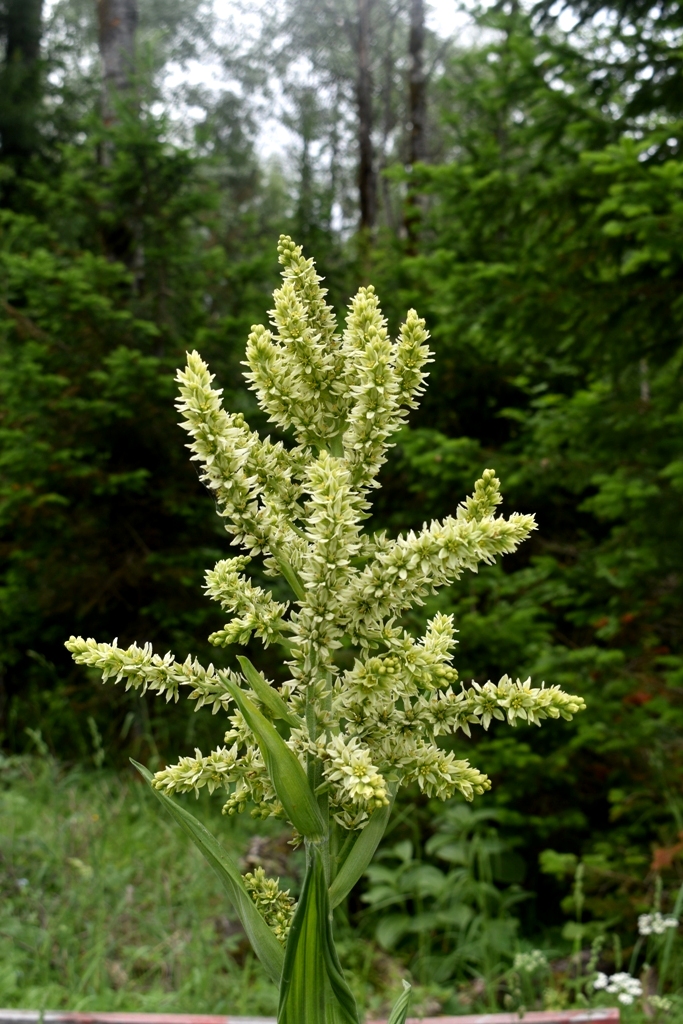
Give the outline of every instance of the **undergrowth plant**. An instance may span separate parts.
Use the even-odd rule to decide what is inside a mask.
[[[275,291],[272,327],[254,326],[246,347],[247,379],[262,409],[290,441],[262,440],[241,415],[225,411],[209,369],[196,351],[179,374],[179,408],[195,462],[241,555],[220,561],[206,576],[206,591],[232,618],[209,639],[218,646],[247,643],[254,636],[287,649],[287,681],[276,687],[242,655],[237,672],[153,653],[149,644],[127,648],[73,637],[66,643],[75,660],[131,687],[177,700],[181,685],[198,704],[228,716],[224,744],[205,756],[200,751],[153,775],[137,765],[166,808],[202,850],[222,880],[255,951],[279,989],[278,1024],[359,1024],[359,1013],[335,951],[331,915],[366,870],[386,828],[398,786],[416,783],[427,795],[447,799],[459,792],[468,800],[490,788],[487,775],[439,746],[439,738],[499,719],[540,724],[545,717],[570,719],[585,704],[558,689],[509,679],[457,688],[452,659],[454,628],[451,617],[437,614],[418,641],[405,631],[399,619],[407,609],[477,565],[514,550],[536,526],[531,515],[496,516],[500,483],[488,469],[453,515],[395,539],[364,529],[374,488],[390,442],[423,391],[430,354],[425,323],[410,309],[396,341],[390,340],[374,288],[362,287],[351,301],[342,335],[312,262],[284,235],[278,248],[284,283]],[[242,876],[237,862],[173,797],[205,786],[225,793],[227,814],[251,806],[256,815],[286,819],[307,851],[307,868],[298,905],[261,871]],[[292,593],[284,603],[252,582],[246,567],[258,555],[269,577],[283,576]],[[406,1020],[408,986],[390,1015],[392,1024]]]
[[[272,1017],[278,1003],[269,979],[248,951],[242,935],[215,897],[209,864],[205,865],[170,819],[160,821],[153,811],[154,796],[125,776],[83,766],[67,767],[44,751],[36,756],[0,756],[0,1006],[42,1010],[188,1013]],[[231,819],[220,840],[234,856],[246,851],[257,827],[243,816]],[[221,808],[204,799],[196,810],[205,825],[213,830]],[[258,823],[258,832],[277,843],[278,823]]]
[[[668,1020],[680,1022],[683,1018],[683,975],[679,927],[683,914],[683,885],[669,883],[665,891],[661,874],[652,871],[646,882],[653,885],[652,903],[648,908],[637,889],[634,895],[641,911],[637,918],[637,938],[618,927],[615,918],[584,920],[585,882],[592,874],[594,882],[609,875],[609,868],[595,863],[596,857],[578,861],[574,855],[545,850],[541,858],[541,870],[558,875],[573,873],[572,894],[561,904],[568,910],[573,910],[573,919],[564,924],[563,937],[573,942],[572,970],[563,982],[564,996],[579,1005],[602,1005],[605,1000],[626,1007],[635,1006],[649,1018],[663,1016]],[[668,912],[662,912],[663,903],[668,904]]]
[[[383,949],[409,956],[412,975],[421,981],[450,986],[477,977],[486,981],[488,1006],[495,1007],[498,980],[516,944],[519,921],[514,913],[518,904],[530,896],[520,888],[522,862],[493,826],[496,812],[477,810],[452,801],[434,821],[434,832],[424,844],[417,828],[413,840],[404,839],[391,846],[382,846],[367,871],[368,887],[362,898],[370,906],[376,940]]]

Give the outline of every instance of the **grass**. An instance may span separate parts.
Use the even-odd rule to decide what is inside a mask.
[[[101,770],[65,768],[49,758],[0,757],[0,1006],[45,1009],[276,1015],[278,993],[259,965],[217,879],[197,850],[164,812],[147,787],[132,769],[123,775]],[[289,835],[278,822],[221,816],[219,800],[185,798],[192,812],[238,857],[252,856],[296,895],[303,872],[303,854],[288,846]],[[383,1014],[401,989],[403,970],[370,941],[355,938],[347,927],[341,937],[340,951],[360,1005],[377,1014]],[[416,1006],[435,1006],[429,987],[416,989]]]
[[[104,772],[65,771],[49,760],[5,759],[0,765],[0,1006],[43,1009],[106,1010],[274,1014],[278,995],[250,952],[217,879],[192,845],[162,811],[151,793],[132,775],[123,778]],[[255,834],[274,836],[273,828],[247,818],[227,819],[201,801],[196,810],[229,849],[243,856]]]
[[[101,769],[65,768],[49,758],[0,757],[0,1006],[45,1009],[191,1012],[246,1015],[276,1015],[277,993],[254,958],[215,875],[133,771],[119,775]],[[221,817],[219,801],[200,800],[191,808],[235,855],[260,863],[296,893],[302,872],[302,853],[293,853],[279,823]],[[371,1014],[382,1015],[399,989],[407,958],[385,954],[370,938],[360,938],[342,923],[339,935],[341,956],[359,1001]],[[473,969],[470,985],[424,981],[414,992],[413,1013],[436,1013],[444,1002],[462,1012],[501,1008],[512,985],[503,963],[490,978]],[[525,981],[514,1004],[547,1005],[548,987],[560,984],[559,1005],[572,1004],[571,985],[555,969],[548,977]],[[683,994],[680,990],[671,1007],[655,1016],[655,1023],[683,1024]],[[645,1024],[641,1006],[624,1008],[623,1024]],[[367,937],[388,911],[374,910],[363,926]],[[679,962],[670,964],[675,988],[680,985],[683,968]],[[680,943],[671,948],[674,960],[679,961]]]

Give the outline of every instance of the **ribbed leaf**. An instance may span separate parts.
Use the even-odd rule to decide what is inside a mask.
[[[322,860],[317,847],[313,846],[309,849],[310,859],[298,905],[287,942],[280,992],[277,1024],[359,1024],[359,1016],[354,997],[343,976],[333,941],[329,901]]]
[[[410,999],[411,987],[409,983],[403,980],[404,991],[399,997],[393,1008],[387,1024],[405,1024]]]
[[[237,660],[242,668],[247,681],[258,698],[271,712],[275,717],[283,720],[292,728],[300,728],[303,723],[296,715],[291,712],[282,698],[269,684],[265,678],[245,656],[238,656]]]
[[[398,786],[398,782],[388,783],[389,805],[373,812],[368,823],[360,834],[329,889],[330,904],[333,909],[340,904],[361,877],[370,863],[387,827]]]
[[[158,800],[203,854],[221,881],[240,920],[253,949],[271,979],[276,985],[280,984],[284,960],[284,952],[280,943],[259,913],[244,885],[238,865],[201,822],[170,798],[152,786],[153,776],[145,767],[131,759],[131,762],[149,784]]]
[[[306,774],[294,752],[287,746],[275,728],[254,705],[245,692],[229,679],[224,678],[225,684],[257,741],[272,783],[290,821],[301,834],[313,840],[320,839],[324,833],[324,822],[315,797],[308,784]]]

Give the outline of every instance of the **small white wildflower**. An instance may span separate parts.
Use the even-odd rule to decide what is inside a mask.
[[[626,972],[618,972],[608,977],[600,972],[593,984],[594,989],[603,989],[610,994],[616,995],[619,1002],[625,1005],[631,1005],[636,997],[642,996],[642,985],[639,979],[633,977]]]
[[[536,949],[529,952],[522,952],[515,955],[513,967],[517,971],[521,971],[530,974],[539,969],[547,966],[547,960],[544,954],[541,950]]]
[[[672,915],[663,915],[658,911],[648,914],[641,914],[638,919],[638,931],[641,936],[648,936],[652,934],[658,935],[662,935],[669,929],[678,927],[679,922],[677,918]]]

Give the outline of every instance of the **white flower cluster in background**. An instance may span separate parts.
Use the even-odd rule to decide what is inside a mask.
[[[672,915],[663,915],[658,911],[650,913],[641,914],[638,919],[638,931],[641,936],[658,935],[664,934],[667,930],[677,928],[679,924],[678,919]]]
[[[218,648],[259,639],[264,645],[280,644],[287,653],[287,678],[264,704],[241,673],[154,653],[149,645],[127,647],[73,637],[66,643],[75,660],[131,687],[177,700],[183,686],[192,700],[228,717],[223,744],[205,756],[200,750],[155,774],[155,785],[167,794],[222,790],[228,814],[250,806],[256,815],[284,816],[257,743],[228,691],[236,685],[244,689],[266,717],[273,719],[273,700],[285,715],[284,740],[317,781],[316,788],[331,816],[346,829],[362,829],[374,812],[386,807],[397,785],[416,783],[425,794],[446,800],[458,792],[469,800],[490,788],[488,777],[439,743],[439,738],[500,722],[540,725],[545,719],[569,719],[586,705],[557,687],[503,678],[459,687],[452,661],[456,635],[452,617],[440,614],[431,619],[424,636],[416,640],[399,625],[403,613],[469,571],[515,550],[536,526],[531,514],[498,515],[501,485],[489,468],[452,515],[394,538],[367,530],[369,498],[395,434],[423,394],[430,354],[425,323],[412,309],[392,341],[373,288],[363,287],[351,301],[344,329],[340,331],[313,263],[284,235],[278,248],[284,283],[275,293],[269,326],[252,327],[246,351],[247,378],[261,406],[282,437],[261,439],[240,414],[226,411],[210,370],[197,352],[188,353],[187,367],[179,372],[180,408],[192,458],[240,555],[223,559],[206,575],[206,592],[230,617],[209,639]],[[253,579],[255,556],[261,556],[266,576],[280,576],[289,587],[289,600],[278,601]]]
[[[618,1001],[625,1005],[631,1005],[635,999],[642,995],[642,985],[639,979],[632,977],[628,972],[618,972],[610,976],[599,971],[593,983],[593,989],[598,990],[603,990],[611,994],[616,994]]]
[[[514,970],[530,974],[534,973],[535,971],[548,966],[547,958],[541,950],[536,949],[529,952],[521,952],[516,954],[514,959],[513,966]]]

